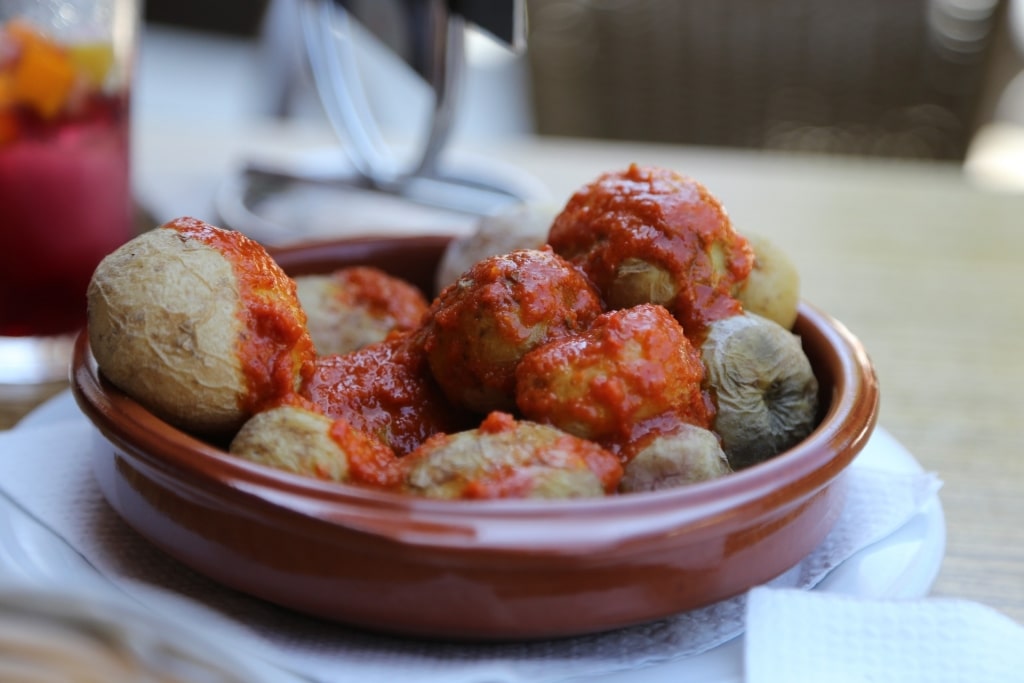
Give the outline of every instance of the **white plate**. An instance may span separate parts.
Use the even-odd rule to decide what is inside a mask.
[[[864,549],[836,568],[814,589],[873,598],[917,598],[927,594],[938,572],[945,550],[945,521],[939,500],[936,496],[909,522],[886,539]],[[5,497],[0,496],[0,575],[32,582],[52,583],[55,578],[66,584],[94,585],[98,582],[109,585],[77,552]],[[650,668],[587,678],[605,683],[654,683],[684,680],[691,682],[739,683],[743,680],[742,663],[743,644],[741,637],[703,654]],[[857,461],[874,468],[906,473],[921,472],[921,466],[908,451],[883,429],[878,428]],[[50,424],[80,415],[69,392],[65,392],[45,403],[24,419],[17,427]]]

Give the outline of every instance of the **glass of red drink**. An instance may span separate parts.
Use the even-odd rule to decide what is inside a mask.
[[[62,381],[67,373],[64,349],[85,320],[85,290],[95,266],[107,254],[134,235],[129,158],[129,86],[137,16],[135,0],[0,0],[0,385]]]

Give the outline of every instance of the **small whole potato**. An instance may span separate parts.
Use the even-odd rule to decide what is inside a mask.
[[[627,460],[619,487],[620,492],[631,493],[679,487],[724,476],[732,471],[727,458],[714,432],[688,423],[678,423],[675,428],[659,433],[653,433],[632,444],[625,455]]]
[[[577,438],[553,427],[516,419],[507,413],[493,412],[484,419],[478,428],[451,434],[437,434],[400,461],[404,471],[404,487],[408,492],[426,497],[448,499],[526,498],[558,499],[602,496],[614,492],[622,473],[621,464],[616,456],[592,442]]]
[[[105,378],[162,418],[184,430],[200,434],[233,434],[248,417],[299,389],[304,364],[316,356],[293,282],[277,265],[262,246],[238,232],[224,230],[192,218],[180,218],[134,238],[104,258],[95,271],[87,291],[88,333],[92,352]]]
[[[319,355],[345,354],[382,340],[393,331],[408,331],[417,328],[428,309],[428,303],[422,293],[412,285],[379,269],[366,266],[354,266],[327,273],[295,276],[298,296],[307,316],[307,327]]]
[[[809,435],[816,423],[818,404],[818,383],[798,337],[773,321],[749,312],[712,323],[700,350],[706,370],[706,383],[715,401],[716,411],[713,428],[719,436],[732,468],[737,470],[753,465],[776,455]]]
[[[797,318],[800,293],[799,273],[795,265],[783,250],[763,236],[747,234],[747,239],[754,251],[755,256],[753,268],[745,281],[739,285],[736,296],[746,311],[774,321],[786,329],[792,329]]]
[[[334,420],[314,410],[294,405],[282,405],[256,414],[245,423],[229,444],[229,452],[246,460],[301,475],[329,481],[360,484],[388,488],[397,484],[400,476],[397,458],[391,450],[376,440],[356,429],[343,420]]]

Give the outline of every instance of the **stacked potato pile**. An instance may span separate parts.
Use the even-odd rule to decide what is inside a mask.
[[[767,242],[737,233],[720,203],[698,182],[666,169],[633,167],[604,175],[575,193],[559,211],[533,206],[482,220],[477,234],[451,243],[438,271],[439,295],[432,301],[394,275],[358,265],[327,274],[289,278],[262,247],[241,234],[183,218],[146,233],[109,255],[96,271],[89,292],[89,336],[94,355],[107,378],[150,410],[186,431],[224,441],[237,456],[312,477],[440,498],[579,497],[651,490],[711,479],[775,456],[807,436],[817,423],[818,384],[792,327],[797,316],[798,280],[792,264]]]

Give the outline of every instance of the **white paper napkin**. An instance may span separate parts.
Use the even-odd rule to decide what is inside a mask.
[[[168,558],[131,530],[107,505],[91,476],[92,427],[81,417],[38,427],[24,427],[0,434],[0,488],[14,502],[65,540],[119,591],[190,628],[202,628],[233,647],[324,683],[347,681],[469,681],[542,683],[637,668],[693,656],[731,640],[743,632],[746,600],[743,596],[653,623],[602,634],[546,642],[475,645],[426,642],[381,636],[305,617],[225,589]],[[855,463],[848,471],[848,502],[838,523],[822,545],[798,565],[770,584],[774,586],[807,589],[817,584],[832,569],[859,550],[891,534],[919,512],[934,496],[940,484],[934,475],[873,470]]]
[[[915,600],[870,600],[841,594],[760,587],[749,593],[744,665],[746,683],[863,683],[1005,683],[1024,680],[1024,628],[995,610],[970,601],[934,598]]]

